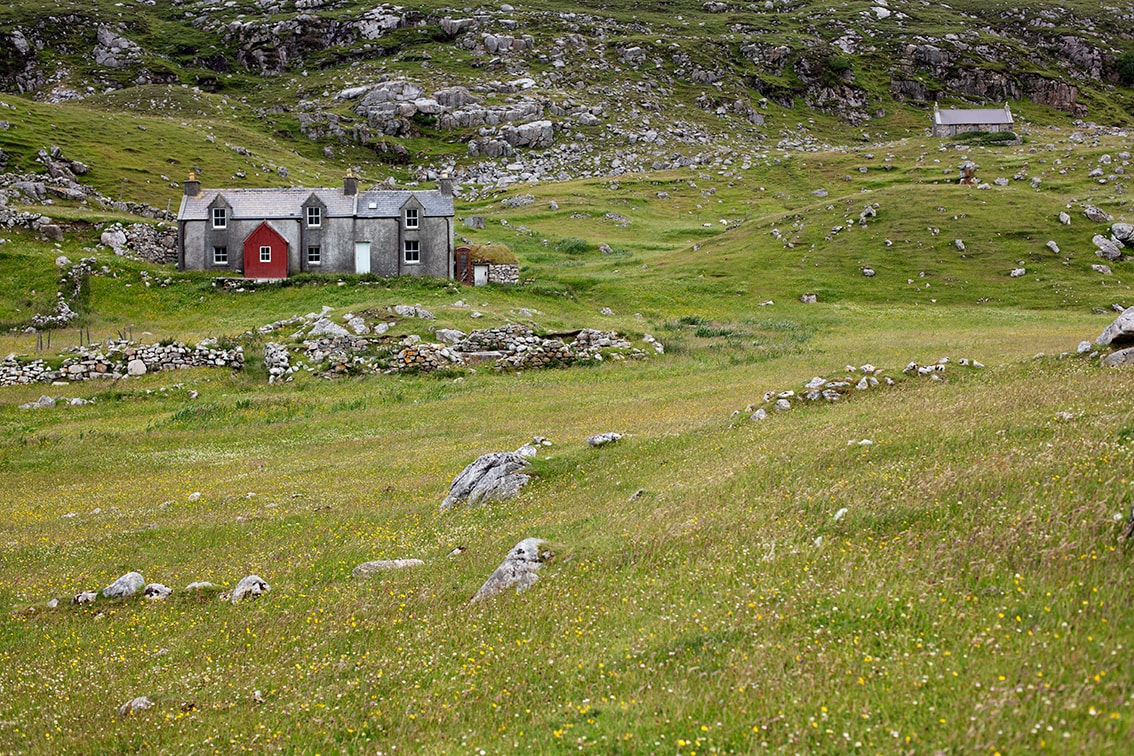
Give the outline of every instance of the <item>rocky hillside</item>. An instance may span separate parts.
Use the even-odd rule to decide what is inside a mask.
[[[194,88],[202,94],[239,98],[258,112],[267,131],[298,141],[313,140],[329,158],[342,148],[365,147],[376,162],[395,166],[414,164],[424,177],[455,167],[484,184],[689,165],[704,150],[820,147],[825,140],[870,139],[924,132],[931,103],[1019,103],[1017,109],[1040,121],[1087,119],[1118,126],[1130,123],[1131,90],[1123,82],[1124,63],[1133,56],[1134,3],[1073,2],[1056,10],[1041,2],[846,2],[837,6],[806,0],[770,0],[748,3],[675,0],[645,5],[629,1],[522,3],[454,7],[432,0],[397,6],[352,0],[125,0],[116,4],[61,0],[51,4],[18,0],[0,12],[0,89],[44,101],[98,99],[115,90],[158,84]]]

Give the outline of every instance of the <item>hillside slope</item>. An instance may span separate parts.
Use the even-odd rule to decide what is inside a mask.
[[[854,139],[875,140],[923,133],[931,103],[1024,103],[1022,115],[1048,123],[1083,118],[1114,125],[1131,123],[1130,89],[1121,83],[1134,17],[1131,5],[1076,2],[1055,12],[1042,2],[996,3],[849,2],[837,7],[804,0],[745,4],[680,0],[643,7],[627,2],[492,5],[456,8],[430,0],[407,7],[332,0],[126,2],[109,5],[63,0],[53,5],[13,2],[0,15],[0,89],[48,101],[100,99],[108,93],[142,85],[180,85],[247,103],[264,132],[314,146],[339,159],[364,160],[341,150],[361,146],[371,162],[412,167],[423,178],[460,164],[470,177],[496,181],[600,174],[688,163],[701,152],[774,146],[805,149]],[[134,105],[155,114],[174,112],[157,100]]]

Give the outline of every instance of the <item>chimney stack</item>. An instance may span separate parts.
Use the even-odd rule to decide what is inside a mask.
[[[188,176],[187,180],[184,184],[184,195],[188,197],[194,197],[200,194],[201,185],[199,180],[196,179],[195,173],[191,171]]]
[[[344,184],[344,195],[349,197],[356,196],[358,192],[358,179],[352,174],[354,173],[349,168],[343,180]]]
[[[447,171],[441,174],[439,181],[439,187],[440,193],[444,196],[453,196],[453,180]]]

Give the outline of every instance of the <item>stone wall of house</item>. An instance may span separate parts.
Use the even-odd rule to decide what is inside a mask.
[[[500,284],[518,284],[520,280],[519,275],[519,266],[516,264],[493,264],[489,266],[488,277],[489,283]]]

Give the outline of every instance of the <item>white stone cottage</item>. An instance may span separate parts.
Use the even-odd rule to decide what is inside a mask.
[[[1007,103],[1001,108],[978,108],[964,109],[950,108],[941,110],[935,102],[933,116],[933,137],[955,136],[960,133],[980,131],[981,132],[991,132],[1012,131],[1014,123],[1012,114]]]
[[[359,193],[357,178],[347,175],[342,188],[204,189],[192,175],[186,183],[178,215],[178,265],[180,270],[206,270],[221,274],[260,279],[281,279],[300,272],[375,274],[383,276],[420,275],[451,279],[454,271],[454,209],[451,179],[442,179],[436,190],[406,190],[372,189]]]

